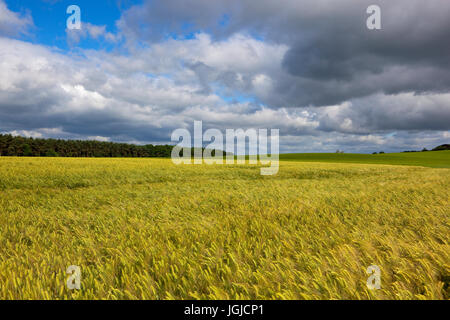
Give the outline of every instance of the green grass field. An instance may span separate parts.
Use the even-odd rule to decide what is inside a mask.
[[[386,161],[392,157],[395,164],[417,163],[422,166],[409,166],[348,163],[317,163],[356,160],[354,155],[304,156],[286,156],[290,161],[282,161],[277,176],[260,176],[259,166],[247,165],[198,166],[190,165],[174,166],[170,159],[0,158],[0,299],[450,299],[450,208],[450,169],[427,168],[423,166],[448,166],[450,152],[434,153],[414,154],[361,156],[359,161],[372,157]],[[81,290],[68,291],[66,268],[71,265],[81,266]],[[377,264],[381,269],[381,290],[368,290],[366,268]]]
[[[383,164],[400,165],[421,166],[439,168],[450,168],[450,151],[431,151],[429,152],[399,153],[377,154],[347,154],[325,153],[284,154],[280,155],[280,160],[289,161],[316,162],[349,163]]]

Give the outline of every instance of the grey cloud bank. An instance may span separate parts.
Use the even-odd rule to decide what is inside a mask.
[[[93,138],[141,143],[168,143],[175,128],[190,128],[195,120],[202,120],[206,128],[280,128],[281,152],[301,152],[345,150],[349,152],[396,151],[433,146],[449,142],[450,121],[450,2],[443,0],[417,1],[375,1],[382,8],[382,30],[371,31],[366,28],[366,9],[373,1],[233,1],[148,1],[125,12],[117,23],[120,33],[112,35],[93,25],[82,35],[67,35],[74,46],[86,36],[108,37],[112,42],[125,38],[126,55],[114,51],[78,50],[81,54],[58,52],[47,47],[30,43],[18,37],[32,26],[32,16],[12,12],[0,1],[0,131],[46,137]],[[167,39],[166,34],[185,31],[180,27],[189,21],[196,32],[192,38]],[[226,17],[226,23],[219,24]]]

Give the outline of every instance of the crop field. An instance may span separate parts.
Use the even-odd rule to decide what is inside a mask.
[[[274,176],[261,176],[258,165],[173,165],[170,159],[148,159],[26,158],[0,157],[0,299],[450,299],[450,169],[425,167],[427,160],[421,159],[423,166],[325,162],[281,161],[279,173]],[[81,290],[68,290],[66,269],[71,265],[81,267]],[[381,289],[372,291],[367,286],[367,267],[377,265],[381,270]],[[450,162],[450,152],[430,153],[403,156],[444,157],[442,168]]]
[[[320,162],[343,163],[355,163],[378,164],[406,165],[432,167],[439,168],[450,168],[450,151],[436,151],[431,152],[394,153],[382,154],[353,154],[319,153],[283,154],[279,158],[284,161]]]

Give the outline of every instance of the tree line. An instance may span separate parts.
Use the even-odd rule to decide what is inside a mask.
[[[7,134],[6,135],[0,134],[0,156],[14,156],[65,157],[170,157],[174,146],[168,145],[154,145],[150,144],[141,146],[132,144],[83,140],[42,139],[38,138],[29,138]]]
[[[429,150],[426,148],[424,148],[420,151],[411,150],[407,151],[402,151],[406,153],[414,152],[418,152],[435,151],[439,151],[450,150],[450,144],[444,144],[439,146],[438,146],[432,149],[433,150]]]

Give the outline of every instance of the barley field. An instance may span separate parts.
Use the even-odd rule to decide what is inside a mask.
[[[277,176],[260,176],[259,166],[247,165],[173,165],[170,159],[4,158],[0,159],[0,299],[450,299],[450,169],[370,164],[281,161]],[[68,290],[66,269],[71,265],[81,266],[81,290]],[[375,264],[381,268],[381,290],[368,290],[366,268]]]

